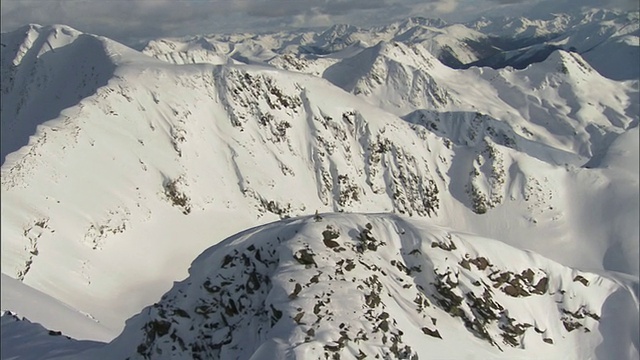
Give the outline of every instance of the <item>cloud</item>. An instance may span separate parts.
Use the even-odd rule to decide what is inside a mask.
[[[525,0],[490,0],[493,2],[500,4],[512,4],[525,2]]]
[[[129,42],[139,38],[170,36],[177,36],[200,33],[264,30],[268,28],[299,26],[322,26],[337,23],[358,23],[365,26],[367,19],[388,18],[390,14],[399,17],[411,15],[411,7],[406,5],[425,3],[420,0],[2,0],[1,7],[2,31],[9,31],[28,23],[48,24],[65,24],[76,28],[81,31],[107,36],[120,41]]]
[[[151,36],[155,34],[165,35],[174,31],[187,22],[198,22],[207,18],[207,12],[199,11],[198,7],[205,4],[183,3],[187,6],[176,6],[176,1],[160,0],[126,0],[106,1],[84,0],[69,1],[57,0],[36,1],[28,0],[3,0],[2,5],[2,25],[3,31],[29,23],[36,23],[46,25],[56,23],[66,24],[84,31],[118,38],[139,37]]]
[[[81,31],[106,36],[128,44],[148,38],[224,32],[278,30],[283,28],[328,26],[338,23],[346,23],[362,26],[382,24],[411,16],[438,17],[458,21],[478,15],[478,7],[486,11],[493,7],[521,6],[539,3],[538,0],[322,0],[1,0],[0,5],[2,31],[10,31],[28,23],[69,25]],[[591,3],[600,1],[604,3],[629,6],[638,0],[583,0]]]
[[[430,16],[435,17],[442,16],[451,13],[456,10],[457,10],[460,4],[459,0],[439,0],[437,1],[428,1],[420,4],[416,4],[411,7],[412,11],[421,13],[422,14],[433,14]]]
[[[625,11],[638,10],[640,6],[640,3],[636,0],[580,0],[580,2],[551,0],[536,1],[526,0],[488,0],[491,2],[503,5],[516,4],[548,6],[566,9],[585,7],[616,9]]]
[[[314,9],[306,13],[293,16],[291,26],[300,28],[305,27],[330,27],[333,23],[333,19],[332,17],[317,10],[318,9]]]
[[[241,2],[244,6],[245,12],[249,15],[257,17],[277,17],[303,15],[312,13],[330,15],[343,15],[353,11],[363,10],[380,9],[393,5],[393,1],[377,0],[318,0],[312,1],[306,0],[262,0],[246,1]]]

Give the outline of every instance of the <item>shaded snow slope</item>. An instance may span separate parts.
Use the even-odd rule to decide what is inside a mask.
[[[94,341],[80,340],[72,339],[59,331],[49,330],[37,323],[34,323],[23,317],[20,317],[10,312],[4,312],[0,318],[2,331],[0,337],[0,355],[3,359],[22,360],[41,360],[80,353],[89,349],[103,346],[105,344]]]
[[[13,313],[18,316],[29,315],[29,320],[40,324],[50,330],[59,331],[78,340],[89,339],[108,341],[113,337],[113,333],[104,327],[95,320],[52,297],[36,290],[2,273],[2,296],[1,301],[2,311],[9,309]]]
[[[95,93],[98,88],[105,85],[112,76],[115,67],[105,50],[103,42],[94,36],[82,34],[75,30],[64,26],[55,26],[43,27],[36,25],[30,25],[10,33],[3,33],[1,42],[5,45],[2,52],[2,105],[0,114],[2,118],[2,146],[0,155],[3,163],[6,156],[27,144],[29,137],[34,134],[37,125],[58,117],[63,109],[76,105],[83,98]]]
[[[604,276],[568,268],[530,252],[521,251],[497,241],[457,232],[421,221],[390,215],[322,214],[277,222],[244,231],[207,250],[192,263],[189,277],[178,283],[156,303],[128,321],[124,332],[106,347],[80,354],[79,358],[116,358],[145,359],[154,358],[197,359],[220,358],[257,359],[288,358],[341,358],[354,359],[380,356],[384,358],[553,359],[608,359],[613,354],[636,359],[638,355],[637,341],[619,334],[637,333],[637,324],[631,329],[615,328],[620,318],[608,310],[609,302],[619,304],[629,317],[637,317],[638,304],[627,288]]]

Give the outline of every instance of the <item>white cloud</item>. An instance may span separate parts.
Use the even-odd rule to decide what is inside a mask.
[[[178,36],[191,34],[275,29],[285,27],[327,26],[338,23],[348,23],[361,26],[384,23],[411,16],[440,17],[458,20],[465,16],[477,15],[477,8],[488,9],[492,4],[499,6],[507,2],[519,2],[535,5],[536,0],[408,0],[4,0],[0,2],[2,31],[9,31],[28,23],[51,24],[57,23],[69,25],[82,31],[107,36],[123,42],[131,43],[138,39],[166,36]],[[629,8],[635,0],[586,0],[587,2],[603,1],[613,5],[625,5]]]
[[[2,31],[12,30],[27,23],[50,24],[59,23],[69,25],[83,31],[113,37],[120,40],[139,37],[180,35],[192,33],[208,33],[206,32],[259,29],[285,24],[291,26],[322,26],[337,23],[351,22],[365,25],[366,20],[393,15],[397,17],[413,16],[412,6],[426,2],[422,0],[107,0],[3,0],[1,3]]]
[[[307,12],[293,16],[291,26],[296,27],[327,27],[333,25],[333,20],[331,16],[327,14],[321,12],[316,9],[313,9]]]

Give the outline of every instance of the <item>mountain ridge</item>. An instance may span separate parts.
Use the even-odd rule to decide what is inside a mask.
[[[108,356],[139,358],[162,356],[193,358],[221,357],[258,359],[284,355],[290,346],[295,356],[357,358],[364,354],[395,358],[414,358],[428,356],[472,356],[461,345],[456,352],[450,344],[470,341],[477,336],[485,344],[481,357],[510,358],[531,346],[548,358],[582,357],[576,353],[566,353],[569,348],[578,349],[570,343],[581,337],[582,351],[589,340],[588,326],[609,321],[592,310],[591,301],[600,301],[616,288],[608,280],[584,272],[548,270],[557,266],[531,254],[513,255],[505,245],[394,216],[350,214],[346,215],[318,214],[313,216],[281,221],[246,231],[222,242],[198,257],[191,266],[190,277],[179,283],[158,302],[130,320],[123,334],[109,345],[85,356]],[[466,339],[456,332],[455,341],[451,337],[451,321],[465,327],[471,337]],[[485,247],[501,246],[499,258],[481,256]],[[533,308],[524,312],[515,308],[517,302],[529,302]],[[557,318],[541,311],[546,305],[556,309]],[[357,301],[364,314],[348,314]],[[594,287],[602,288],[603,295],[595,296]],[[583,292],[589,292],[589,302],[584,304]],[[504,269],[517,263],[520,270]],[[413,317],[411,310],[418,311],[419,317]],[[415,298],[402,292],[416,293]],[[340,304],[350,302],[346,309]]]

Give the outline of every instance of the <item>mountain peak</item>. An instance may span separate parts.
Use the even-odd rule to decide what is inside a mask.
[[[576,52],[566,51],[559,49],[551,53],[544,63],[556,67],[557,71],[567,74],[586,74],[594,72],[593,68]]]
[[[429,18],[417,16],[415,17],[411,17],[401,22],[402,26],[409,28],[409,27],[420,26],[440,28],[447,26],[447,22],[439,18]]]
[[[147,358],[156,355],[198,358],[278,358],[289,352],[299,358],[346,357],[375,357],[409,359],[433,356],[466,357],[479,351],[496,359],[509,359],[527,350],[548,358],[577,357],[588,349],[599,325],[612,321],[600,312],[604,299],[618,287],[614,283],[597,275],[565,268],[546,259],[511,248],[501,243],[390,215],[317,214],[312,216],[281,221],[252,229],[226,240],[204,252],[192,264],[189,277],[178,283],[156,303],[128,321],[124,332],[107,346],[86,356]],[[578,341],[584,346],[577,352]]]

